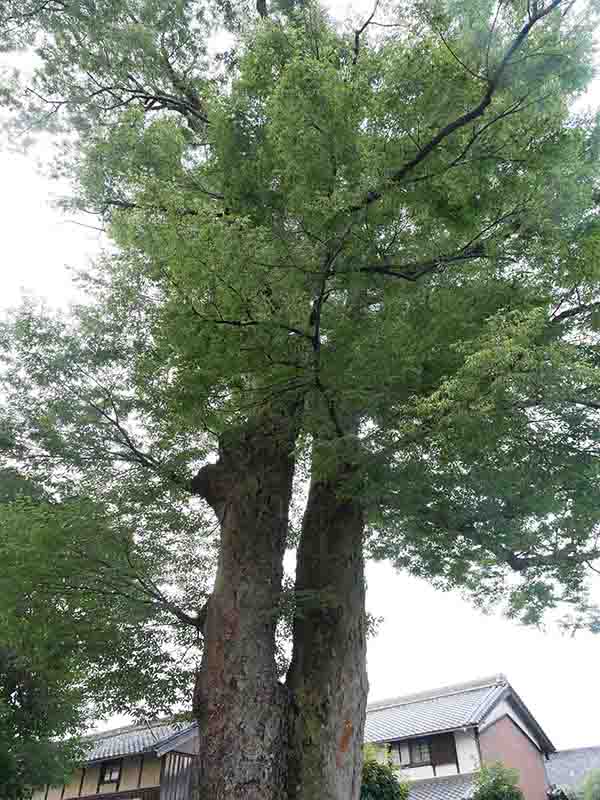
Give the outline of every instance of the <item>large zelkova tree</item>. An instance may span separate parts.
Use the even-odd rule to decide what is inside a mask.
[[[195,681],[193,708],[201,731],[197,794],[212,800],[354,800],[359,797],[366,684],[364,556],[384,557],[445,587],[466,589],[483,604],[500,600],[509,614],[531,623],[566,601],[575,626],[594,619],[587,595],[587,577],[598,557],[599,261],[598,132],[595,116],[572,111],[590,80],[595,3],[560,0],[437,0],[370,9],[356,25],[338,25],[314,2],[259,4],[256,10],[193,0],[4,0],[4,46],[36,45],[35,77],[5,81],[5,99],[23,126],[48,125],[63,142],[55,170],[74,179],[74,206],[101,215],[113,244],[80,280],[87,299],[62,318],[29,304],[3,326],[3,428],[8,459],[57,503],[88,503],[124,552],[106,563],[87,537],[78,569],[102,577],[123,569],[137,599],[202,638],[202,662]],[[293,608],[291,660],[284,681],[278,679],[277,623],[282,607]],[[289,603],[282,589],[284,551],[296,547],[295,585]],[[72,589],[101,589],[101,579],[87,578]],[[124,584],[111,577],[107,594],[122,597]],[[67,550],[80,547],[76,525]]]

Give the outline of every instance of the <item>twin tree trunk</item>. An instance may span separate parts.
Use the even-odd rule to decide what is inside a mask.
[[[360,794],[364,721],[367,694],[365,597],[362,543],[364,524],[362,510],[352,498],[344,497],[342,480],[312,482],[309,494],[297,559],[296,586],[298,609],[294,622],[293,655],[286,682],[291,691],[290,738],[288,769],[288,800],[355,800]]]
[[[293,656],[285,685],[278,680],[275,659],[275,630],[281,587],[298,426],[295,409],[286,413],[265,415],[221,443],[219,463],[203,468],[194,483],[194,490],[209,502],[221,521],[220,554],[215,586],[207,606],[203,660],[194,695],[194,712],[199,724],[200,740],[196,800],[357,800],[360,791],[361,753],[367,686],[362,540],[364,520],[358,503],[342,495],[340,480],[312,481],[298,550],[296,584],[297,610],[294,621]]]

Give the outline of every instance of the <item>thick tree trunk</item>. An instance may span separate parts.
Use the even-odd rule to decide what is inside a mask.
[[[293,413],[262,417],[221,444],[219,463],[202,468],[194,483],[194,489],[208,500],[221,520],[220,556],[214,590],[207,605],[203,661],[195,690],[194,709],[199,723],[200,743],[196,795],[203,800],[281,800],[285,793],[287,692],[277,679],[275,663],[275,627],[282,580],[282,563],[287,532],[294,463],[293,453],[297,428]]]
[[[366,671],[366,634],[364,572],[362,545],[364,519],[360,503],[343,494],[343,480],[314,482],[310,489],[297,560],[296,584],[298,608],[294,623],[294,650],[287,681],[291,693],[288,771],[288,799],[296,800],[358,800],[361,782],[363,731],[368,685]]]

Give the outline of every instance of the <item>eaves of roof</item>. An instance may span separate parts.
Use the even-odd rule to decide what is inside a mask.
[[[445,687],[425,693],[394,698],[368,705],[365,733],[365,741],[370,742],[400,741],[420,736],[474,728],[498,701],[508,684],[503,675]]]
[[[474,791],[475,785],[473,773],[463,773],[457,775],[442,777],[416,780],[409,784],[409,800],[470,800]]]
[[[87,757],[83,763],[90,765],[111,759],[139,755],[145,753],[155,753],[159,748],[163,748],[165,743],[188,731],[191,726],[189,722],[173,722],[169,720],[162,720],[146,725],[129,726],[98,734],[94,734],[84,738],[84,748],[87,744]]]
[[[188,737],[191,732],[198,728],[197,722],[193,722],[181,730],[157,744],[155,751],[159,757],[170,750],[177,749],[177,745],[183,740]]]
[[[549,754],[556,752],[556,748],[523,701],[511,685],[507,683],[503,693],[494,703],[485,710],[480,719],[482,723],[495,705],[502,700],[507,700],[513,706],[520,716],[535,735],[542,751]]]

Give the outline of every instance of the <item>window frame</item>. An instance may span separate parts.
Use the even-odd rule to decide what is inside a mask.
[[[100,772],[100,776],[99,785],[114,784],[118,784],[120,783],[122,768],[122,760],[113,759],[108,761],[102,762]],[[116,770],[117,775],[116,778],[112,777],[112,773]],[[110,779],[106,774],[110,771],[111,775]]]
[[[408,766],[410,767],[433,766],[432,757],[431,737],[420,737],[409,741],[409,756],[410,760]],[[417,745],[423,745],[423,744],[427,746],[428,754],[427,760],[415,760],[414,750]]]

